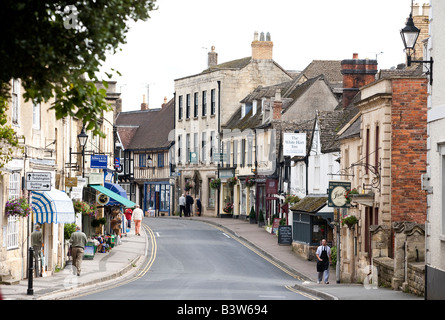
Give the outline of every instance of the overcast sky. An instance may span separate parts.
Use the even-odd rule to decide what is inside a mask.
[[[378,59],[379,68],[387,69],[405,61],[400,33],[410,12],[411,0],[223,0],[157,0],[158,10],[151,13],[151,19],[144,22],[132,23],[127,38],[127,43],[121,47],[122,51],[107,59],[104,69],[114,68],[123,75],[113,79],[117,81],[117,90],[122,93],[123,111],[139,110],[149,84],[149,108],[160,108],[165,96],[169,101],[173,96],[175,79],[199,73],[207,67],[207,54],[214,45],[218,54],[218,63],[251,56],[251,44],[255,31],[266,33],[270,32],[273,43],[273,59],[286,70],[302,70],[313,60],[339,60],[352,58],[353,53],[358,53],[360,58]],[[420,4],[430,1],[420,0]]]

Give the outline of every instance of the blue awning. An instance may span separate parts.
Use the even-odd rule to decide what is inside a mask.
[[[126,191],[120,186],[120,185],[107,182],[104,182],[104,187],[123,197],[123,198],[128,199]],[[118,201],[112,198],[107,204],[107,205],[114,206],[119,206],[121,203]]]
[[[44,223],[75,223],[75,213],[72,201],[64,192],[55,189],[50,191],[32,191],[32,208],[36,218],[36,222],[41,224]]]

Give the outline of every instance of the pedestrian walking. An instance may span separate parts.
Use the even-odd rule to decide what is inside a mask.
[[[141,223],[144,215],[142,209],[140,209],[139,205],[136,205],[134,210],[133,211],[132,218],[135,223],[135,234],[140,236],[140,233]]]
[[[188,193],[187,192],[186,199],[186,214],[189,218],[192,214],[192,206],[194,203],[193,197]]]
[[[326,245],[326,241],[327,240],[323,239],[320,246],[318,247],[316,251],[316,255],[318,260],[317,265],[318,279],[318,283],[320,283],[324,280],[325,284],[329,284],[329,268],[331,261],[331,252],[330,247]]]
[[[131,229],[131,225],[132,215],[133,212],[131,208],[127,208],[124,213],[125,216],[127,221],[127,225],[128,229]]]
[[[181,218],[182,217],[182,213],[184,212],[184,216],[186,216],[186,199],[183,193],[179,198],[179,204],[180,210],[179,214]]]
[[[87,242],[87,238],[85,234],[81,231],[79,226],[76,226],[76,231],[71,234],[70,240],[73,263],[73,274],[77,274],[77,276],[80,276],[81,270],[81,266],[84,254],[84,249],[86,245]]]
[[[43,245],[43,235],[39,224],[36,224],[35,229],[31,234],[31,246],[32,246],[34,250],[35,265],[36,277],[40,276],[41,267],[39,263],[42,245]]]
[[[197,216],[200,216],[202,211],[202,206],[199,196],[196,200],[196,205],[197,209],[196,214],[197,212]]]

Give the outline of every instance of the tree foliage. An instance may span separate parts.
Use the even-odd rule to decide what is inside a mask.
[[[128,21],[148,20],[150,11],[155,10],[155,0],[112,0],[46,1],[24,0],[3,0],[0,12],[0,21],[8,21],[3,30],[0,48],[0,93],[3,102],[9,100],[11,78],[20,79],[25,91],[24,95],[25,101],[47,102],[54,97],[52,106],[58,119],[68,116],[74,116],[82,120],[88,130],[92,130],[94,134],[104,135],[100,130],[100,118],[103,112],[110,108],[105,99],[106,89],[97,89],[94,83],[100,81],[100,69],[106,59],[107,54],[115,54],[119,49],[119,45],[126,43],[126,34],[129,30]],[[5,119],[4,113],[8,107],[0,105],[0,121]],[[115,71],[110,69],[109,78]],[[0,135],[0,139],[6,139]]]

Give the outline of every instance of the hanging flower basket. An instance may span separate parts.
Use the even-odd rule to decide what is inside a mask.
[[[28,203],[28,199],[23,197],[15,199],[12,199],[6,202],[5,207],[5,214],[7,217],[12,216],[23,217],[27,217],[32,211],[32,209]]]
[[[185,184],[184,190],[187,191],[191,190],[193,186],[192,182],[191,181],[187,181]]]
[[[213,189],[219,189],[221,184],[221,180],[218,178],[214,179],[213,178],[210,182],[210,187]]]
[[[231,177],[233,178],[228,178],[227,181],[229,187],[233,188],[233,187],[237,182],[238,181],[236,177]]]
[[[75,212],[80,213],[83,215],[89,215],[90,211],[91,211],[90,206],[87,202],[80,200],[74,200],[73,203],[74,208]]]
[[[250,188],[254,186],[255,184],[255,180],[256,179],[252,178],[247,177],[245,181],[246,188],[247,187],[249,187]]]
[[[347,190],[345,194],[346,202],[349,204],[351,202],[352,198],[352,196],[350,195],[359,194],[359,193],[356,188],[348,190]]]
[[[300,198],[298,196],[294,195],[287,195],[285,198],[284,204],[289,204],[291,206],[296,203],[300,201]]]
[[[345,223],[350,230],[354,225],[358,223],[358,221],[357,217],[353,215],[350,215],[342,219],[342,227],[343,225],[344,227]]]

